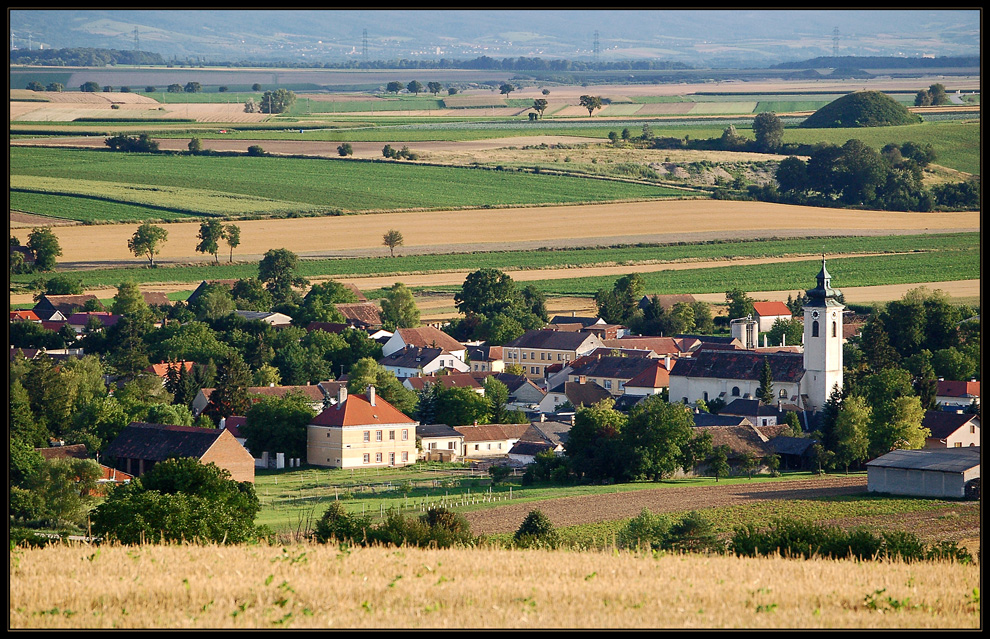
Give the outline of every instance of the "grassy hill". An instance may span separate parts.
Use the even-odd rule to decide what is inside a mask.
[[[906,107],[880,91],[861,91],[844,96],[819,109],[798,126],[807,128],[875,127],[914,124],[921,123],[921,117],[911,113]]]

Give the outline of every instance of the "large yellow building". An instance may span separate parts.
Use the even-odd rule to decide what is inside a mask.
[[[307,462],[312,465],[345,468],[402,466],[415,463],[417,457],[416,440],[416,422],[376,395],[375,388],[370,385],[366,395],[348,395],[345,387],[340,388],[337,404],[326,409],[314,418],[307,428]]]

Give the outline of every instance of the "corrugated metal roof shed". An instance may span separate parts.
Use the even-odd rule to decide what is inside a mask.
[[[908,450],[895,450],[867,463],[866,467],[881,467],[946,472],[964,472],[980,464],[980,447],[967,447],[963,448]]]

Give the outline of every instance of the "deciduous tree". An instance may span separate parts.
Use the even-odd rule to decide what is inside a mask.
[[[146,222],[138,227],[134,234],[128,241],[128,248],[136,257],[147,256],[149,260],[149,266],[155,268],[154,256],[160,253],[161,249],[161,245],[167,241],[168,233],[164,228],[150,224]]]
[[[768,153],[778,150],[783,144],[783,138],[784,126],[782,121],[774,112],[762,112],[755,117],[753,123],[753,130],[758,150]]]
[[[229,262],[232,263],[232,255],[233,249],[237,247],[240,243],[240,229],[238,225],[232,223],[224,226],[223,232],[223,236],[230,250],[229,257]]]
[[[579,101],[580,105],[588,110],[590,117],[595,110],[602,108],[602,100],[600,96],[581,95]]]
[[[219,265],[219,244],[224,236],[224,225],[218,219],[212,219],[202,222],[197,237],[201,240],[196,247],[196,252],[207,253],[214,255],[215,263]]]
[[[381,301],[383,327],[387,330],[393,331],[399,328],[413,328],[419,326],[420,320],[420,312],[410,291],[402,282],[397,282],[392,286],[385,289],[385,294]]]
[[[264,283],[271,294],[276,304],[284,303],[299,296],[292,288],[306,285],[309,281],[297,274],[298,264],[298,257],[294,252],[284,249],[270,249],[259,263],[259,279]]]
[[[57,238],[51,228],[47,227],[34,228],[29,235],[27,246],[35,255],[35,268],[42,271],[51,271],[55,266],[57,257],[62,256],[62,250]]]
[[[388,229],[383,236],[383,244],[390,249],[390,256],[394,257],[394,252],[395,248],[402,245],[404,241],[402,233],[395,229]]]

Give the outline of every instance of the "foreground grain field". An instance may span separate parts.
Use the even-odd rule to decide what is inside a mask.
[[[14,549],[10,555],[10,629],[83,629],[94,628],[209,629],[297,628],[348,629],[401,628],[415,629],[700,628],[830,628],[980,628],[981,620],[979,599],[980,569],[979,564],[874,562],[638,554],[625,552],[574,552],[546,550],[371,548],[300,544],[289,546],[64,546],[41,549]]]
[[[680,200],[583,205],[389,213],[351,216],[240,221],[241,243],[236,252],[240,259],[258,260],[269,249],[285,248],[307,257],[387,256],[389,250],[382,245],[383,232],[397,228],[404,236],[403,250],[422,252],[459,252],[575,246],[603,246],[640,243],[662,243],[751,238],[853,235],[884,235],[910,233],[979,231],[981,212],[917,213],[831,209],[755,202]],[[129,253],[126,244],[138,226],[134,224],[58,227],[54,229],[63,251],[59,264],[74,263],[108,264],[145,262]],[[195,252],[199,223],[176,223],[167,225],[168,237],[157,262],[198,261],[202,256]]]

